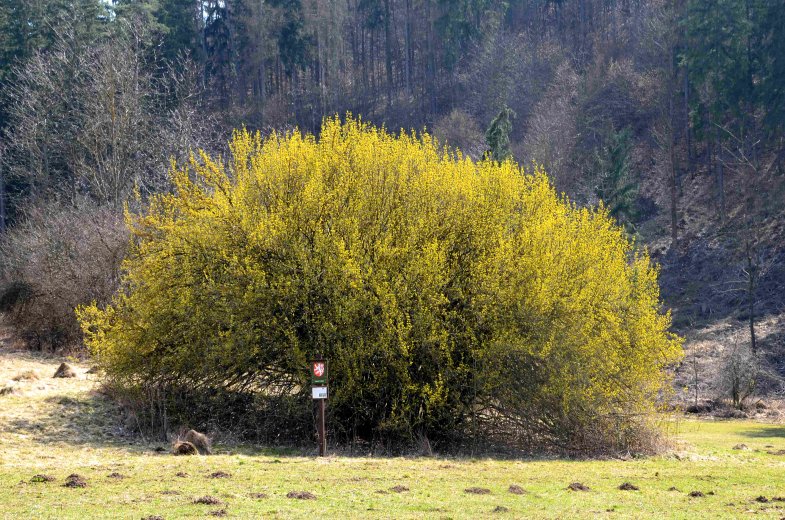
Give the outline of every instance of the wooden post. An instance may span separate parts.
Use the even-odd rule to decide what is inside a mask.
[[[327,362],[321,355],[317,355],[317,359],[311,361],[310,366],[313,399],[318,401],[317,406],[317,431],[320,457],[326,456],[327,449],[326,428],[326,400],[328,396],[328,379]]]
[[[326,399],[318,399],[318,410],[317,425],[319,444],[319,456],[322,457],[326,456],[327,449],[326,426]]]

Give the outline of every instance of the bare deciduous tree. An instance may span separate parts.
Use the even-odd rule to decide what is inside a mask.
[[[210,118],[198,114],[198,73],[186,58],[175,64],[157,63],[138,28],[129,23],[127,28],[95,46],[80,48],[72,46],[72,36],[65,30],[50,52],[34,55],[18,73],[18,78],[8,94],[11,124],[8,134],[8,152],[5,156],[5,169],[14,181],[24,184],[33,202],[54,197],[65,201],[82,195],[119,209],[136,186],[143,192],[164,189],[169,159],[171,155],[182,156],[190,148],[197,148],[212,142]]]

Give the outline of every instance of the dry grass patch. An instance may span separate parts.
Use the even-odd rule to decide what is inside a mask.
[[[11,379],[16,382],[31,381],[37,381],[39,378],[38,374],[33,370],[26,370],[18,374]]]

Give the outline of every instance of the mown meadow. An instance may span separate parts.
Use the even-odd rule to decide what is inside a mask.
[[[747,421],[701,421],[674,419],[667,424],[673,449],[661,456],[600,460],[579,460],[539,458],[514,460],[477,455],[460,457],[377,457],[337,454],[321,459],[305,453],[218,442],[215,456],[176,457],[168,453],[168,444],[131,435],[132,425],[124,424],[113,404],[96,391],[97,382],[85,373],[88,367],[76,363],[77,379],[50,379],[60,360],[0,351],[0,380],[11,381],[15,375],[31,371],[40,378],[15,382],[12,391],[0,397],[0,433],[3,442],[0,463],[0,519],[47,518],[201,518],[224,515],[229,518],[564,518],[587,517],[636,518],[736,518],[754,513],[759,518],[781,518],[785,512],[785,452],[785,426]],[[65,486],[71,474],[79,475],[87,486]],[[571,483],[582,483],[589,491],[568,490]],[[34,482],[36,474],[55,478],[49,482]],[[205,497],[217,499],[215,504],[194,503]],[[638,490],[619,490],[623,483],[633,484]],[[310,493],[316,498],[290,498]]]

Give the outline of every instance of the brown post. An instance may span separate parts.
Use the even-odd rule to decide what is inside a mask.
[[[318,399],[318,411],[317,424],[319,444],[319,456],[321,457],[326,456],[327,449],[326,426],[326,399]]]
[[[311,361],[310,365],[312,389],[313,398],[318,401],[317,408],[317,431],[319,447],[319,456],[326,456],[327,449],[326,428],[326,404],[328,381],[328,366],[327,362],[321,355],[317,354],[317,359]]]

